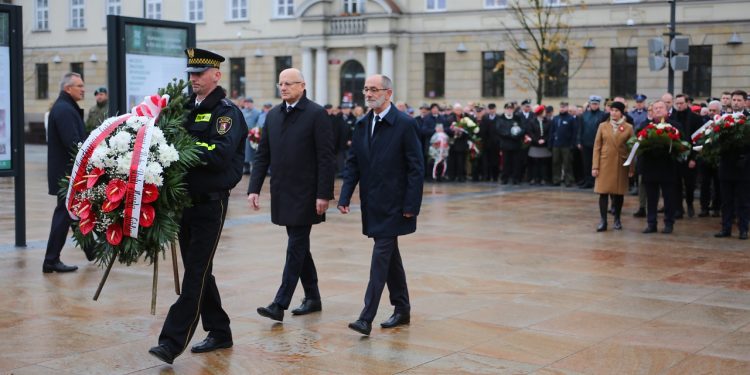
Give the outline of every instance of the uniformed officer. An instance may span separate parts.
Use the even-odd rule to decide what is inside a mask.
[[[242,176],[244,153],[244,142],[248,129],[241,110],[225,97],[225,91],[217,84],[222,76],[218,66],[226,59],[212,52],[195,48],[190,48],[185,51],[188,57],[187,70],[193,92],[186,106],[190,111],[184,126],[198,141],[201,163],[188,171],[186,181],[193,205],[183,211],[179,236],[180,246],[185,272],[182,285],[182,293],[169,311],[159,338],[159,345],[151,348],[148,352],[165,362],[170,363],[185,350],[193,335],[198,323],[199,316],[208,335],[206,339],[191,348],[194,353],[206,352],[233,346],[229,317],[222,308],[219,294],[212,270],[212,263],[224,222],[230,190],[239,182]]]

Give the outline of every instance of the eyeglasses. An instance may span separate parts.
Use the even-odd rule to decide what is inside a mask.
[[[369,92],[373,92],[371,93],[376,94],[381,91],[385,91],[389,89],[383,88],[365,87],[364,87],[362,91],[363,94],[367,94]]]
[[[280,82],[275,85],[280,88],[283,87],[288,87],[292,86],[296,84],[303,83],[299,81],[295,82]]]

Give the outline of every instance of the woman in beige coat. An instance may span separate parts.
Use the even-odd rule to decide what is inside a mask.
[[[628,167],[622,166],[629,154],[626,143],[633,134],[633,126],[625,121],[624,113],[625,107],[623,103],[615,102],[611,105],[609,121],[600,124],[596,135],[593,154],[592,175],[595,179],[594,192],[599,194],[599,205],[601,220],[597,228],[597,232],[607,231],[607,219],[608,199],[611,195],[615,212],[614,229],[619,230],[623,228],[620,219],[623,204],[624,196],[628,189],[628,178],[633,175],[633,166]]]

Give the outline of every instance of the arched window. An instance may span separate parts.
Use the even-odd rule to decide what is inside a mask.
[[[364,68],[357,60],[349,60],[344,63],[341,69],[340,78],[340,88],[341,102],[347,102],[355,104],[364,105],[364,96],[362,93],[366,77]]]

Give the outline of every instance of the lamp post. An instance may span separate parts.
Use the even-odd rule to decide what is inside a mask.
[[[678,35],[680,34],[676,32],[676,0],[668,0],[670,7],[670,18],[669,31],[667,34],[669,37],[669,46],[670,46],[667,60],[668,68],[668,85],[667,92],[674,94],[674,72],[671,61],[672,52],[671,50],[672,42],[677,34]]]

